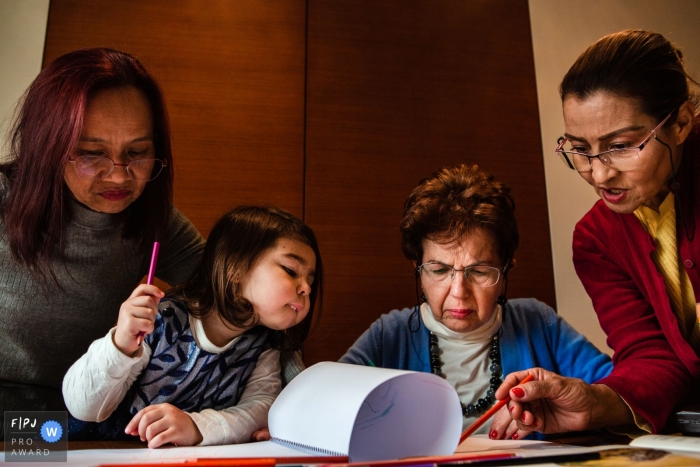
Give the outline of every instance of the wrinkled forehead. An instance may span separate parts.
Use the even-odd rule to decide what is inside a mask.
[[[422,240],[423,254],[422,262],[434,260],[443,262],[472,264],[476,262],[493,264],[501,262],[498,252],[498,244],[493,234],[486,229],[474,228],[456,238],[445,232],[431,235]]]

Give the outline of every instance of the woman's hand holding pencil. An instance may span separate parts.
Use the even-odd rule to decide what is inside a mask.
[[[507,396],[502,399],[497,401],[491,409],[484,413],[481,417],[462,433],[460,440],[460,444],[467,438],[474,433],[495,414],[510,401],[510,397]],[[527,375],[517,384],[519,385],[527,382],[533,379],[533,375]]]
[[[520,439],[534,431],[545,433],[558,433],[579,431],[617,424],[622,425],[635,423],[631,412],[623,402],[624,410],[618,410],[620,398],[610,387],[603,384],[588,384],[581,379],[568,378],[540,368],[534,368],[509,374],[494,395],[498,398],[510,397],[510,402],[494,417],[489,434],[492,439],[514,438]],[[534,377],[532,381],[527,383],[523,380],[528,376]]]

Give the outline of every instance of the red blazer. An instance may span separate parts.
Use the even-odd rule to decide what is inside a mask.
[[[666,291],[663,277],[649,255],[655,248],[651,237],[633,214],[615,214],[600,199],[575,227],[573,242],[573,258],[576,271],[592,301],[609,346],[614,350],[612,374],[598,382],[613,388],[638,414],[645,417],[652,425],[654,432],[661,430],[673,408],[687,397],[694,382],[700,378],[700,359],[681,334]],[[677,241],[679,248],[679,259],[685,267],[693,287],[696,302],[700,302],[700,233],[694,228],[700,224],[700,159],[700,126],[696,125],[684,146],[684,155],[676,179],[680,184],[676,203]]]

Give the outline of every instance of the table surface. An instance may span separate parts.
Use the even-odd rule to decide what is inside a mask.
[[[147,448],[147,443],[144,443],[138,440],[131,441],[130,439],[125,441],[69,441],[68,446],[68,450],[102,449],[134,449]],[[0,442],[0,450],[4,452],[4,442]]]
[[[626,436],[609,433],[598,433],[594,434],[586,433],[570,433],[557,436],[547,440],[555,443],[579,446],[589,446],[629,444],[630,438]],[[136,440],[104,441],[68,441],[68,450],[103,449],[140,449],[147,448],[147,443]],[[0,451],[4,451],[4,442],[0,442]]]

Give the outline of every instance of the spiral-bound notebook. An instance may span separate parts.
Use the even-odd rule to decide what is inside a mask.
[[[268,423],[273,442],[307,454],[330,456],[348,456],[352,462],[422,456],[451,455],[457,447],[462,427],[460,402],[454,389],[445,380],[433,374],[361,366],[330,362],[321,362],[300,373],[279,395],[269,412]]]
[[[349,457],[349,461],[358,462],[429,456],[450,456],[456,451],[461,431],[461,407],[456,392],[445,380],[432,374],[323,362],[310,367],[298,375],[280,394],[269,412],[268,423],[274,441],[213,446],[172,447],[160,449],[101,449],[68,451],[68,462],[71,466],[88,467],[103,464],[149,463],[188,459],[211,459],[263,458],[290,459],[306,455]]]

